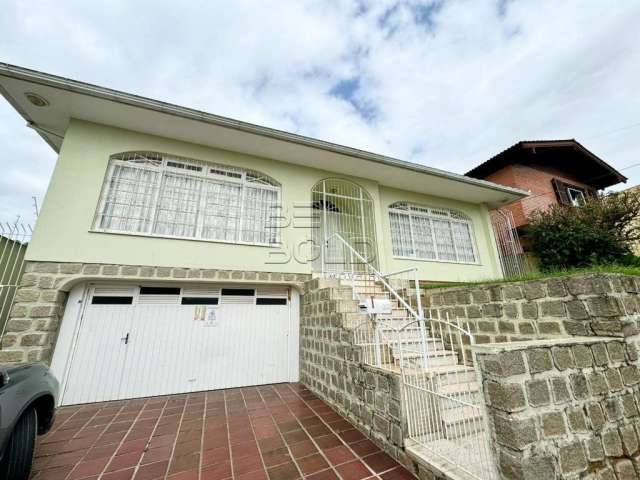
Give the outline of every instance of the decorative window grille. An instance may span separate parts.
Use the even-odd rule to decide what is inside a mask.
[[[260,173],[229,166],[217,165],[150,152],[129,152],[111,156],[94,226],[95,230],[156,236],[266,245],[279,243],[280,185],[269,177]]]
[[[401,202],[390,205],[389,213],[393,254],[398,257],[413,258],[424,260],[431,260],[460,263],[477,263],[478,259],[471,221],[466,215],[454,210],[427,207]]]

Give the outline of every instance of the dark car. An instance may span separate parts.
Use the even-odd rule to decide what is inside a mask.
[[[32,464],[36,435],[45,433],[51,428],[54,418],[59,386],[58,382],[48,368],[41,364],[21,364],[17,365],[0,365],[0,480],[26,480],[29,476]]]

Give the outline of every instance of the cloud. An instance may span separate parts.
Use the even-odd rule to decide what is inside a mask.
[[[461,173],[521,139],[575,138],[618,169],[637,162],[639,127],[624,128],[639,122],[640,51],[636,41],[640,9],[639,2],[558,1],[360,1],[318,0],[209,2],[117,1],[96,3],[77,0],[64,2],[7,0],[0,18],[0,60],[269,126],[279,128]],[[42,198],[55,161],[55,156],[5,102],[0,105],[0,220],[32,216],[31,194]],[[640,168],[623,171],[635,185],[640,177]]]

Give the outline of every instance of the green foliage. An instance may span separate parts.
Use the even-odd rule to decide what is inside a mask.
[[[640,265],[638,259],[631,254],[631,243],[640,239],[640,226],[637,219],[640,214],[640,196],[632,192],[615,192],[602,197],[589,199],[580,207],[556,205],[547,210],[534,213],[530,219],[527,233],[530,239],[532,251],[538,258],[543,271],[581,267],[604,264]]]

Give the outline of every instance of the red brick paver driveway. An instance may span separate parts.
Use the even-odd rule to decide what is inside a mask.
[[[171,479],[176,480],[292,480],[302,478],[313,480],[355,480],[366,479],[403,480],[415,478],[383,452],[321,400],[300,384],[273,385],[103,403],[61,408],[52,432],[39,439],[34,466],[33,480],[131,480]]]

